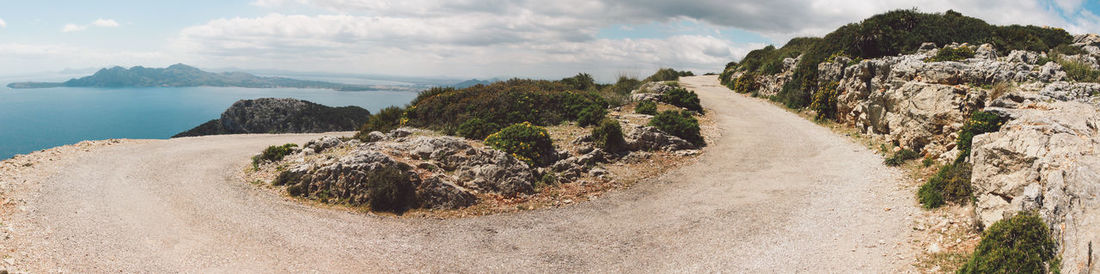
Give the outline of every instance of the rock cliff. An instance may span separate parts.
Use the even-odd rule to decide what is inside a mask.
[[[302,100],[292,99],[261,98],[253,100],[241,100],[236,102],[222,114],[219,119],[212,120],[187,131],[177,134],[173,138],[180,137],[227,134],[262,133],[311,133],[341,131],[349,131],[357,129],[366,122],[370,113],[363,108],[351,106],[343,107],[330,107]]]

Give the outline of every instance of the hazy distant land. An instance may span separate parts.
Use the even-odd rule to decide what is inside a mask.
[[[368,85],[358,85],[337,83],[321,81],[302,80],[279,77],[264,77],[242,72],[211,73],[183,64],[177,64],[164,68],[149,68],[138,66],[127,69],[122,67],[105,68],[98,71],[94,75],[69,80],[64,82],[19,82],[8,84],[8,88],[21,89],[37,88],[78,87],[125,88],[134,87],[198,87],[202,86],[215,87],[274,88],[305,88],[328,89],[344,91],[403,90],[411,87]]]

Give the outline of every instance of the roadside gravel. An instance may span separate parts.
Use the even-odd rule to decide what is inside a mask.
[[[249,157],[267,146],[291,142],[301,143],[322,134],[213,136],[164,140],[129,141],[92,148],[28,167],[14,167],[0,178],[12,186],[4,193],[14,200],[2,216],[4,225],[12,227],[9,238],[0,242],[13,270],[93,272],[290,272],[309,271],[332,272],[610,272],[911,272],[915,253],[906,243],[917,207],[899,172],[881,165],[882,159],[869,150],[808,121],[765,102],[737,95],[718,85],[714,76],[683,78],[681,83],[699,94],[722,133],[696,162],[625,190],[610,192],[595,200],[570,206],[462,219],[397,218],[307,206],[242,182],[240,177]]]

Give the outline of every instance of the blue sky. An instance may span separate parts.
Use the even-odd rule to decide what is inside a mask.
[[[553,1],[515,0],[404,0],[334,0],[152,1],[119,0],[115,1],[8,1],[0,6],[0,76],[121,65],[165,66],[181,62],[211,69],[232,68],[471,78],[506,76],[553,78],[584,72],[592,73],[602,80],[622,75],[642,76],[662,66],[706,72],[719,70],[724,64],[766,44],[781,44],[794,36],[821,35],[837,27],[888,10],[915,7],[923,11],[940,12],[951,9],[998,24],[1032,24],[1062,27],[1073,33],[1100,32],[1100,0],[984,0],[962,1],[932,0],[919,1],[873,0],[828,1],[820,0],[784,0],[762,1],[724,0],[671,1],[653,0],[565,0]]]

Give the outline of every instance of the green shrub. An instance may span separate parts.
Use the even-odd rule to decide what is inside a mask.
[[[482,140],[490,134],[500,130],[500,126],[494,123],[487,122],[477,117],[470,119],[458,126],[456,133],[465,138],[478,140]]]
[[[975,52],[972,48],[965,46],[961,46],[956,48],[943,48],[937,51],[936,55],[925,60],[927,62],[959,61],[975,57]]]
[[[391,106],[381,110],[378,112],[371,115],[368,120],[360,129],[355,137],[362,140],[365,140],[370,132],[376,131],[383,132],[389,132],[401,126],[403,117],[405,110],[399,107]]]
[[[411,181],[408,174],[396,167],[386,167],[369,171],[365,179],[368,185],[369,202],[370,210],[391,212],[400,214],[417,205],[415,187]]]
[[[733,82],[731,89],[739,93],[751,93],[759,90],[759,85],[756,79],[756,75],[750,72],[747,72]]]
[[[659,113],[650,120],[649,125],[654,127],[666,133],[679,137],[688,141],[697,146],[701,146],[705,145],[704,139],[700,133],[700,129],[698,121],[692,115],[690,111],[681,111],[679,112],[670,110]]]
[[[657,115],[657,106],[656,102],[650,101],[640,101],[635,107],[635,113],[650,115]]]
[[[956,162],[964,160],[970,155],[972,142],[974,136],[981,134],[998,131],[1004,123],[1008,121],[1008,117],[1003,117],[991,112],[979,111],[971,114],[971,117],[959,131],[956,146],[959,152]]]
[[[682,76],[694,76],[693,72],[687,71],[677,71],[671,68],[661,68],[657,72],[644,80],[648,82],[676,81]]]
[[[898,166],[906,161],[918,158],[920,155],[914,151],[909,149],[902,149],[891,156],[885,159],[884,164],[891,166]]]
[[[594,128],[592,131],[592,136],[597,147],[601,148],[605,151],[614,153],[624,151],[627,149],[620,124],[617,120],[611,119],[604,119],[599,126]]]
[[[833,82],[820,89],[814,96],[812,102],[811,100],[810,108],[816,112],[816,119],[820,120],[827,119],[835,119],[837,110],[838,98],[839,95],[837,90],[838,84]]]
[[[616,83],[605,87],[600,91],[600,95],[612,106],[621,106],[630,102],[630,92],[640,87],[641,81],[636,79],[624,76],[620,76]]]
[[[923,207],[930,209],[939,207],[943,205],[948,201],[960,203],[968,200],[972,194],[970,177],[971,173],[971,166],[964,162],[944,166],[918,190],[918,198]]]
[[[407,125],[417,127],[443,131],[454,129],[470,119],[475,118],[502,126],[525,122],[541,126],[556,125],[566,121],[576,121],[582,110],[591,106],[607,108],[608,102],[597,91],[576,91],[572,85],[568,85],[560,81],[550,81],[513,79],[488,85],[480,85],[462,89],[445,89],[425,91],[406,111]]]
[[[696,93],[683,88],[677,88],[679,87],[671,89],[659,97],[661,101],[675,106],[702,113],[703,111],[700,101]]]
[[[1051,50],[1051,55],[1074,55],[1087,54],[1087,52],[1081,47],[1074,46],[1070,44],[1063,44],[1055,47]]]
[[[593,78],[589,74],[585,73],[580,73],[576,75],[577,76],[562,79],[561,82],[572,87],[572,89],[582,91],[594,91],[598,86]]]
[[[252,157],[252,163],[254,168],[258,167],[259,164],[265,161],[274,162],[282,160],[286,156],[290,154],[298,145],[293,143],[289,143],[281,146],[270,146],[265,149],[261,154]]]
[[[528,122],[514,124],[488,136],[485,140],[485,144],[489,146],[511,154],[514,157],[531,165],[542,166],[548,164],[552,159],[548,158],[555,152],[552,142],[546,129],[532,124]]]
[[[595,105],[589,105],[580,112],[577,119],[578,126],[585,127],[597,124],[601,120],[607,115],[607,111],[604,107]]]
[[[1059,65],[1061,65],[1067,76],[1070,80],[1080,82],[1100,82],[1100,70],[1095,69],[1089,65],[1079,62],[1071,61],[1061,58],[1056,58]]]
[[[984,232],[980,242],[967,263],[957,273],[1046,273],[1045,263],[1051,262],[1050,269],[1058,269],[1059,265],[1055,258],[1055,243],[1051,237],[1050,231],[1047,226],[1037,214],[1029,212],[1018,214],[1012,217],[1000,220],[992,225]]]

